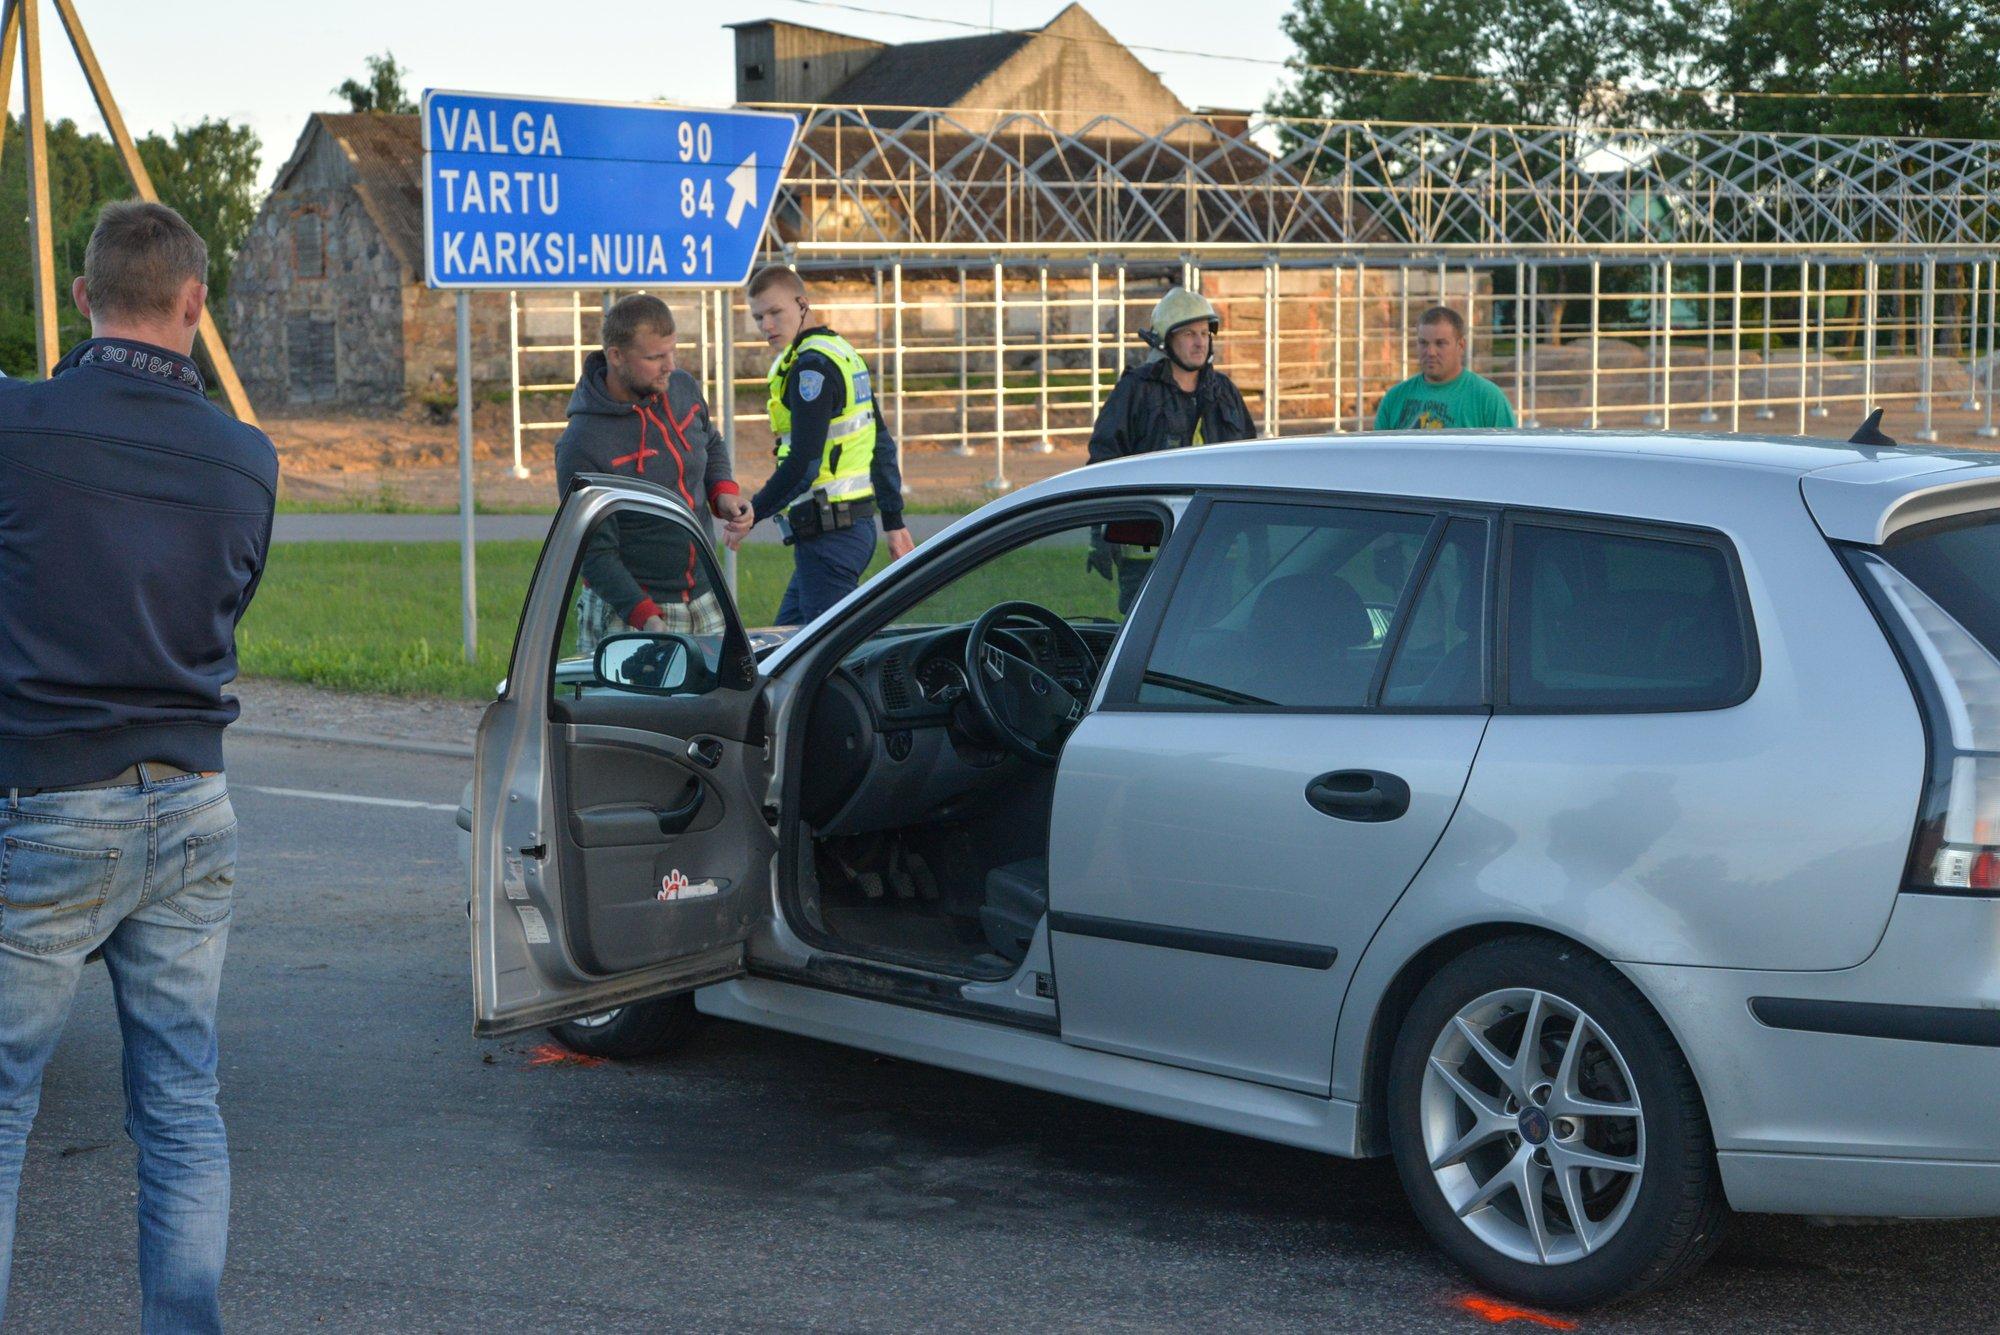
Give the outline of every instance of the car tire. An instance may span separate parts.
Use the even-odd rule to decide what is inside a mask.
[[[1522,935],[1484,943],[1442,967],[1417,995],[1396,1039],[1387,1088],[1390,1139],[1399,1174],[1421,1224],[1445,1253],[1485,1288],[1516,1301],[1554,1308],[1583,1308],[1622,1300],[1670,1283],[1698,1267],[1718,1245],[1728,1213],[1704,1105],[1696,1081],[1666,1026],[1635,988],[1609,964],[1572,944]],[[1532,1022],[1540,1035],[1532,1059],[1523,1062],[1523,1036]],[[1564,1060],[1582,1034],[1575,1061]]]
[[[695,1027],[697,1016],[691,993],[626,1005],[596,1016],[585,1017],[551,1026],[548,1032],[563,1046],[582,1055],[618,1060],[630,1060],[666,1054],[682,1045]]]

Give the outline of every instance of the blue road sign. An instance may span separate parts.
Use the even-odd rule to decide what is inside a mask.
[[[800,123],[791,114],[581,102],[426,89],[422,105],[426,281],[431,288],[645,288],[740,285],[747,279]]]

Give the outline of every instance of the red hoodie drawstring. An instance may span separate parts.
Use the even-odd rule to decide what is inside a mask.
[[[645,459],[659,455],[660,451],[648,449],[645,440],[648,416],[642,404],[633,406],[639,418],[639,439],[637,449],[635,453],[610,459],[610,466],[614,468],[629,463],[634,463],[636,474],[643,475],[645,471]],[[666,432],[661,430],[663,445],[666,440]]]

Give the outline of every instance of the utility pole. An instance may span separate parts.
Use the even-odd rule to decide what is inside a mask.
[[[34,288],[38,362],[41,373],[47,376],[61,356],[58,329],[59,298],[56,286],[52,245],[54,222],[50,212],[44,85],[41,62],[41,16],[37,0],[0,0],[0,121],[6,116],[14,55],[20,51],[24,76],[31,268]],[[123,166],[138,197],[156,203],[159,196],[138,153],[81,22],[73,0],[50,0],[64,29]],[[207,354],[227,403],[237,419],[254,424],[256,417],[211,313],[204,307],[197,330],[198,343]]]

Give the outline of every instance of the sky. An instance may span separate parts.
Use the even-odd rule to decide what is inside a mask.
[[[140,136],[215,115],[250,124],[263,141],[262,185],[288,159],[308,113],[345,108],[330,91],[344,79],[364,76],[363,58],[389,49],[409,72],[409,86],[613,100],[666,98],[689,105],[727,106],[734,98],[733,37],[725,23],[770,17],[896,43],[972,34],[966,24],[1037,28],[1059,12],[1066,0],[855,0],[855,6],[953,20],[950,25],[788,0],[718,0],[552,4],[547,0],[345,0],[335,5],[282,4],[266,0],[179,0],[167,10],[135,14],[134,0],[75,0],[126,123]],[[1188,106],[1256,107],[1284,75],[1275,65],[1211,58],[1223,55],[1281,62],[1290,49],[1278,26],[1292,0],[1086,0],[1086,8],[1123,42],[1211,53],[1209,58],[1139,53]],[[100,132],[103,128],[49,0],[41,0],[48,114]],[[21,93],[18,78],[8,104],[18,115]]]

